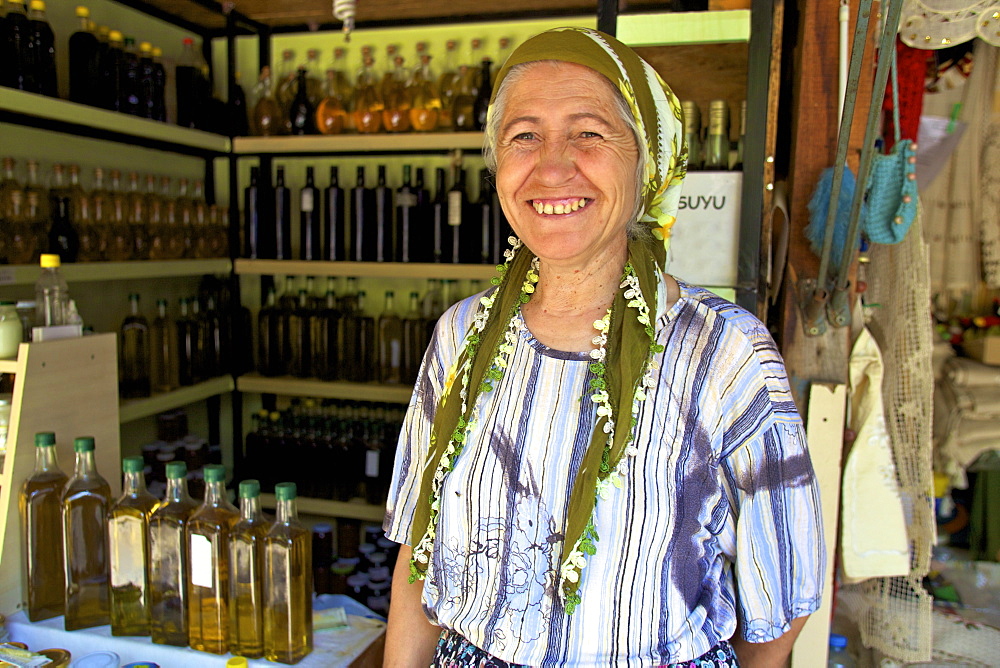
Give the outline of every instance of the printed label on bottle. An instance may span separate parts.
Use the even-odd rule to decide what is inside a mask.
[[[110,579],[112,588],[132,585],[144,590],[146,582],[145,574],[146,546],[143,520],[135,517],[120,517],[111,520],[109,524],[110,552]]]
[[[365,473],[366,476],[372,478],[377,478],[379,474],[379,450],[368,450],[366,454]]]
[[[304,189],[301,193],[301,197],[300,208],[302,212],[312,212],[314,209],[314,192],[310,189]]]
[[[462,193],[459,191],[449,191],[448,196],[448,224],[455,227],[460,226],[462,219]]]
[[[211,539],[201,534],[190,534],[190,561],[191,581],[193,585],[203,587],[211,588],[214,584],[213,552]]]
[[[412,207],[417,205],[417,196],[413,193],[399,192],[401,193],[397,193],[397,206],[402,207]]]

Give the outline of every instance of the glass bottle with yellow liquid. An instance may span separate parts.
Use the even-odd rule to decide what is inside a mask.
[[[157,505],[149,520],[151,637],[154,643],[181,646],[188,646],[187,589],[187,556],[185,530],[190,517],[198,505],[188,494],[186,481],[187,467],[183,461],[173,461],[166,464],[167,489],[164,500]]]
[[[109,624],[109,562],[107,544],[107,518],[112,499],[109,483],[97,472],[94,457],[95,442],[93,437],[79,437],[74,440],[75,464],[74,473],[65,486],[62,497],[63,538],[65,574],[65,613],[64,626],[67,631]]]
[[[111,631],[113,636],[145,636],[150,634],[150,623],[149,574],[147,567],[149,560],[149,543],[148,539],[149,519],[158,501],[146,489],[143,473],[144,462],[141,456],[123,458],[123,492],[111,507],[108,518],[108,537],[110,569]]]
[[[274,95],[281,109],[288,109],[294,99],[296,92],[297,72],[297,68],[295,60],[295,54],[293,50],[287,49],[282,51],[281,63],[277,66]]]
[[[270,526],[260,508],[260,485],[258,480],[243,480],[239,486],[241,519],[233,528],[230,544],[230,562],[232,570],[230,581],[230,649],[232,653],[249,658],[261,658],[264,654],[263,605],[264,551],[264,540]]]
[[[126,195],[127,207],[127,220],[133,245],[132,250],[132,259],[148,259],[149,251],[148,247],[147,228],[148,217],[146,207],[146,195],[143,191],[140,184],[140,176],[138,172],[132,170],[129,174],[129,183]]]
[[[374,61],[371,48],[367,46],[362,48],[363,58],[363,65],[357,76],[352,105],[352,118],[355,129],[360,133],[378,133],[382,128],[382,112],[384,104],[381,94],[378,77],[374,69]]]
[[[386,132],[405,132],[410,130],[410,120],[411,98],[410,91],[407,86],[408,74],[404,68],[404,58],[398,54],[393,56],[391,63],[391,68],[383,80],[383,98],[384,102],[383,117],[383,125]]]
[[[186,528],[188,561],[187,570],[189,645],[194,649],[216,654],[228,653],[230,644],[229,621],[230,570],[229,547],[232,529],[240,517],[237,509],[229,502],[225,486],[225,467],[218,465],[204,466],[205,493],[204,502],[192,515]]]
[[[431,55],[423,51],[420,55],[420,64],[413,72],[408,84],[410,95],[410,121],[413,129],[417,131],[432,131],[438,128],[442,105],[435,78],[430,68]]]
[[[316,125],[319,132],[325,135],[344,133],[347,114],[344,103],[346,99],[340,98],[339,87],[337,78],[338,72],[333,69],[328,69],[326,73],[325,88],[325,94],[316,108]]]
[[[298,521],[296,505],[297,489],[295,483],[286,482],[275,485],[275,494],[277,503],[276,518],[265,539],[265,557],[266,581],[264,602],[265,657],[269,660],[287,664],[295,664],[313,650],[312,619],[312,575],[311,532]]]
[[[454,90],[452,106],[452,121],[453,129],[457,131],[472,131],[476,129],[475,106],[479,82],[479,70],[477,66],[480,55],[481,40],[473,39],[470,44],[471,50],[467,62],[459,66]]]
[[[439,126],[443,129],[451,129],[453,125],[452,111],[455,96],[458,92],[460,79],[457,62],[457,52],[458,42],[454,40],[447,40],[444,62],[438,83],[438,87],[441,103],[441,111],[439,115]]]
[[[58,468],[55,433],[43,432],[35,435],[36,455],[34,473],[22,484],[19,500],[22,530],[22,543],[26,577],[26,613],[32,623],[64,614],[65,598],[62,539],[61,496],[68,477]]]
[[[112,207],[110,191],[105,187],[104,172],[103,168],[94,168],[93,186],[89,194],[90,212],[90,230],[87,256],[89,260],[95,261],[107,259],[106,254],[108,235],[107,225],[110,219],[110,212]],[[84,249],[84,235],[81,230],[81,254]]]
[[[133,251],[132,231],[128,222],[128,206],[126,193],[122,190],[121,175],[120,170],[114,169],[110,171],[110,205],[106,229],[107,241],[105,252],[106,259],[117,262],[131,259]]]
[[[282,108],[274,96],[273,92],[270,66],[264,66],[261,70],[259,80],[254,90],[256,100],[252,115],[252,129],[254,134],[260,136],[272,136],[286,134],[284,122],[284,114]]]

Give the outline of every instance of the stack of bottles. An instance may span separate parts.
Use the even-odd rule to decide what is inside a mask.
[[[213,465],[205,466],[205,497],[199,505],[187,493],[185,463],[168,463],[166,497],[160,502],[146,490],[141,456],[124,458],[122,495],[113,499],[108,483],[95,468],[93,437],[80,437],[74,441],[76,460],[73,476],[68,478],[58,468],[54,433],[36,434],[36,467],[21,489],[20,498],[26,580],[26,612],[31,622],[63,615],[65,629],[74,630],[110,624],[112,636],[150,636],[155,643],[183,646],[215,654],[232,654],[294,664],[312,651],[312,549],[310,532],[297,520],[295,483],[276,485],[277,517],[273,523],[261,514],[257,481],[240,482],[240,510],[230,504],[225,485],[225,468]]]
[[[491,175],[484,169],[479,172],[479,199],[470,202],[465,170],[455,164],[448,186],[445,168],[436,168],[434,196],[425,186],[424,169],[404,165],[399,187],[388,185],[385,166],[378,166],[375,187],[367,186],[365,167],[357,166],[355,187],[346,189],[340,185],[339,166],[331,166],[328,186],[318,187],[313,167],[306,167],[305,185],[294,199],[285,182],[285,168],[279,165],[273,186],[269,174],[251,167],[250,183],[244,190],[243,223],[243,254],[246,258],[381,262],[417,262],[501,264],[511,228],[501,208]]]
[[[222,464],[221,445],[211,444],[202,435],[189,433],[187,415],[183,409],[176,409],[156,416],[157,440],[146,443],[141,446],[141,453],[144,464],[143,472],[150,492],[158,499],[163,500],[167,482],[166,469],[171,462],[182,462],[186,465],[188,490],[194,498],[202,499],[204,490],[204,467],[211,464]]]
[[[483,129],[495,78],[494,62],[502,64],[511,50],[511,39],[501,38],[497,54],[487,54],[482,38],[469,40],[466,54],[459,56],[457,39],[446,42],[443,64],[439,70],[432,65],[433,56],[427,42],[416,43],[414,56],[408,64],[398,45],[388,45],[384,61],[378,67],[373,47],[361,47],[361,65],[353,78],[347,72],[347,53],[343,47],[334,48],[332,62],[324,70],[319,49],[307,49],[304,58],[297,58],[293,50],[284,50],[274,77],[269,66],[263,68],[253,93],[252,130],[255,135],[368,133],[449,130],[470,131]]]
[[[170,177],[128,172],[126,181],[119,169],[94,168],[91,189],[84,189],[78,165],[51,165],[47,186],[43,185],[39,162],[29,159],[24,180],[18,178],[15,159],[7,157],[2,160],[3,172],[0,178],[0,263],[25,264],[36,262],[41,253],[56,253],[65,262],[228,257],[228,209],[207,203],[202,181],[180,178],[175,192]]]
[[[386,616],[389,608],[392,577],[400,545],[386,538],[380,527],[372,525],[365,526],[363,541],[359,543],[359,527],[356,521],[338,519],[336,530],[337,545],[334,550],[334,532],[331,524],[321,523],[313,526],[312,538],[314,585],[317,594],[337,594],[348,595],[375,612]]]
[[[707,124],[703,125],[701,112],[696,102],[687,100],[681,102],[684,120],[685,136],[688,147],[688,171],[713,170],[741,170],[743,163],[743,150],[746,131],[746,100],[742,101],[740,108],[739,138],[734,147],[730,139],[730,113],[728,100],[710,100]]]
[[[425,295],[411,291],[405,301],[397,299],[394,291],[386,291],[381,309],[377,311],[369,308],[366,292],[357,288],[357,278],[347,278],[347,292],[338,298],[333,289],[335,278],[328,278],[324,297],[315,297],[312,277],[307,277],[305,288],[297,290],[294,277],[288,276],[280,299],[276,298],[274,289],[270,288],[257,317],[257,370],[264,376],[289,375],[302,378],[313,377],[328,381],[336,380],[411,385],[415,383],[422,359],[438,317],[458,296],[453,289],[457,281],[429,279]],[[481,290],[479,281],[472,280],[469,291],[474,294]]]
[[[253,418],[253,429],[246,437],[246,465],[250,475],[260,480],[264,490],[272,490],[279,480],[295,480],[305,497],[348,501],[359,498],[372,505],[385,504],[392,472],[392,466],[403,418],[403,408],[399,405],[329,400],[321,403],[310,399],[282,411],[262,409]]]
[[[142,313],[139,294],[129,295],[129,311],[120,328],[119,345],[119,387],[122,398],[139,398],[170,391],[229,373],[241,373],[249,369],[250,343],[248,339],[250,330],[249,313],[246,309],[232,311],[229,292],[222,281],[207,276],[198,295],[179,299],[179,310],[174,315],[165,299],[157,299],[155,316],[150,320]]]

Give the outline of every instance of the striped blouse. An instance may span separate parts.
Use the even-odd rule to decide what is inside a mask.
[[[567,616],[558,595],[557,578],[569,490],[590,438],[595,416],[594,403],[581,401],[591,377],[587,354],[555,351],[539,343],[523,325],[508,371],[483,403],[476,429],[443,486],[437,538],[423,589],[424,610],[432,622],[461,634],[478,647],[508,662],[538,666],[647,666],[690,660],[733,635],[739,616],[748,641],[769,641],[788,631],[792,619],[814,611],[820,604],[824,556],[818,491],[799,416],[792,401],[782,360],[764,326],[746,311],[702,289],[680,283],[681,297],[668,311],[660,301],[657,311],[657,341],[664,346],[657,383],[640,409],[635,443],[640,453],[629,459],[624,484],[596,503],[595,525],[600,539],[581,576],[581,604]],[[476,296],[457,303],[440,319],[408,410],[397,453],[384,527],[390,539],[407,544],[434,413],[448,373],[479,303]]]

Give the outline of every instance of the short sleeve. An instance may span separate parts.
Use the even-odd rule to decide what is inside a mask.
[[[740,616],[745,640],[752,642],[768,642],[787,632],[793,619],[814,612],[821,603],[825,565],[825,553],[819,493],[802,423],[793,403],[783,363],[768,332],[759,323],[742,331],[747,336],[745,363],[739,366],[727,388],[744,399],[729,409],[721,466],[724,482],[736,519],[736,551],[735,572]]]

